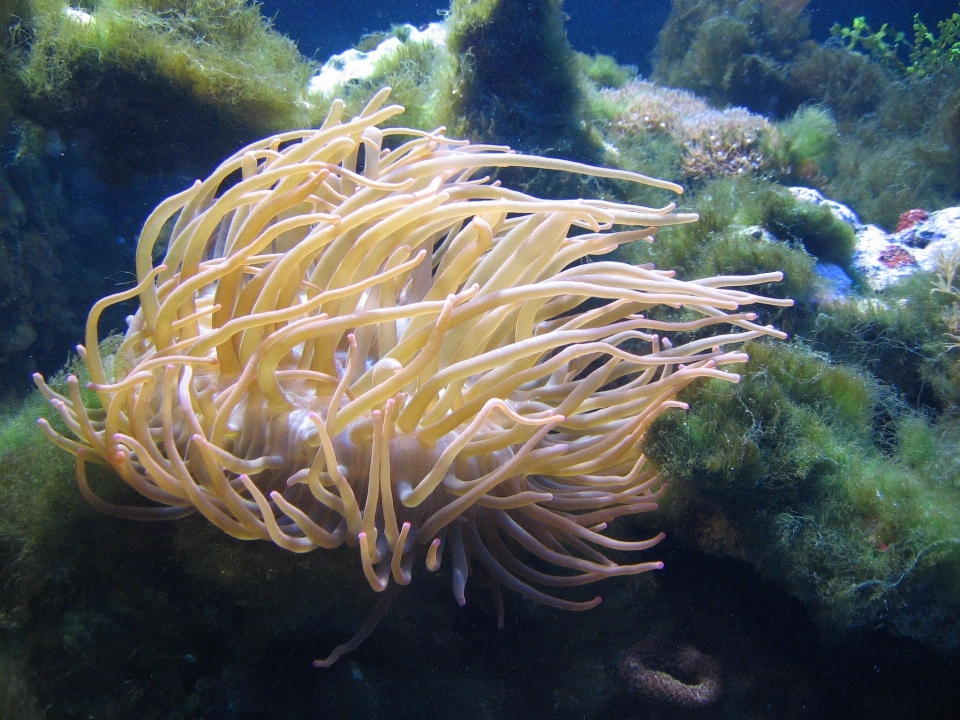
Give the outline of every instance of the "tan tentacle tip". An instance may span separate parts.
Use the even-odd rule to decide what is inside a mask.
[[[388,581],[378,576],[374,567],[370,546],[366,532],[361,531],[357,537],[359,545],[363,570],[368,583],[375,592],[383,592],[387,587]]]
[[[434,538],[431,542],[426,559],[426,568],[431,572],[435,572],[439,570],[440,566],[440,557],[442,541],[440,538]]]

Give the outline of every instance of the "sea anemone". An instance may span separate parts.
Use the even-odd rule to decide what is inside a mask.
[[[602,200],[541,200],[478,176],[481,168],[523,167],[635,182],[680,192],[679,186],[636,174],[521,154],[409,129],[376,127],[404,109],[382,106],[388,91],[381,91],[358,116],[345,121],[338,101],[320,129],[287,132],[251,144],[222,163],[209,178],[164,201],[147,219],[137,247],[137,286],[102,300],[92,308],[81,353],[100,406],[85,407],[76,376],[58,394],[36,375],[37,385],[56,407],[74,440],[39,422],[52,441],[77,456],[76,473],[82,495],[102,511],[132,519],[179,517],[197,511],[236,539],[267,539],[295,553],[353,545],[370,586],[379,593],[409,583],[415,557],[435,572],[448,546],[454,594],[461,605],[470,568],[482,567],[500,584],[554,607],[579,610],[597,605],[544,592],[661,567],[659,562],[617,564],[602,551],[644,551],[662,538],[626,542],[605,534],[611,520],[654,508],[662,485],[638,448],[645,429],[698,376],[738,380],[719,366],[745,361],[745,354],[723,349],[762,334],[783,336],[738,308],[753,302],[781,303],[727,287],[778,280],[780,273],[681,282],[666,271],[595,259],[623,244],[651,236],[655,227],[693,221],[696,216]],[[85,474],[87,461],[109,465],[153,506],[110,505],[92,491]],[[116,352],[100,353],[98,323],[106,307],[137,297],[140,303]],[[658,305],[686,308],[686,316],[669,322],[647,316]],[[358,636],[320,664],[329,664],[368,633],[384,605]],[[720,325],[739,328],[696,340],[695,331]],[[666,330],[691,338],[676,346],[659,334]],[[163,261],[153,265],[161,237],[167,245]]]

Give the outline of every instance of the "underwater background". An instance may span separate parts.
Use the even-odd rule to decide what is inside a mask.
[[[175,0],[0,0],[0,153],[0,720],[47,718],[867,718],[955,718],[960,716],[960,140],[960,5],[954,2],[754,0],[454,0],[450,6],[420,2]],[[407,111],[396,123],[557,157],[641,172],[685,185],[679,209],[700,213],[699,223],[661,230],[654,244],[621,248],[619,260],[675,269],[681,279],[783,270],[785,281],[760,288],[795,305],[764,309],[760,319],[790,333],[788,342],[751,341],[739,385],[704,380],[683,393],[690,410],[663,414],[645,435],[642,447],[670,485],[659,511],[618,520],[618,537],[643,538],[663,530],[668,538],[643,557],[664,561],[664,570],[600,582],[601,606],[570,614],[505,592],[502,630],[492,593],[478,577],[461,609],[449,592],[449,569],[417,574],[362,646],[326,670],[310,665],[360,628],[376,600],[347,548],[296,555],[268,543],[233,540],[198,516],[146,524],[99,514],[78,493],[72,458],[47,441],[34,421],[58,415],[31,386],[34,371],[50,377],[71,365],[93,302],[132,285],[136,240],[149,211],[251,140],[287,129],[320,124],[336,96],[354,113],[387,84]],[[667,201],[659,192],[518,172],[502,174],[503,182],[546,197],[595,196],[656,206]],[[101,320],[101,334],[122,329],[129,302]],[[123,497],[117,480],[106,473],[95,480],[107,497]],[[375,53],[389,47],[362,71],[345,52]],[[430,23],[445,23],[442,37],[426,32]]]

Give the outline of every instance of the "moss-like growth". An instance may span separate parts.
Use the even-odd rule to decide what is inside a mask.
[[[789,83],[787,62],[795,56],[809,32],[802,2],[769,2],[765,0],[674,0],[673,9],[660,35],[655,52],[653,79],[666,85],[687,88],[722,106],[729,104],[743,105],[761,113],[789,113],[799,104]]]
[[[871,298],[855,299],[835,305],[817,316],[812,326],[803,333],[805,340],[815,349],[826,352],[839,362],[858,365],[894,390],[905,402],[920,410],[939,413],[960,406],[960,367],[954,354],[945,348],[944,319],[950,316],[951,300],[943,294],[932,294],[931,275],[919,273]]]
[[[396,38],[405,44],[410,39],[411,35],[412,26],[404,24],[396,24],[386,31],[373,32],[362,36],[355,46],[356,50],[362,53],[370,52],[376,48],[385,41],[391,38]]]
[[[0,0],[0,127],[3,131],[0,135],[0,151],[6,150],[7,140],[3,137],[8,130],[18,104],[18,94],[21,90],[20,85],[16,77],[17,68],[9,39],[20,21],[20,17],[27,11],[27,0]]]
[[[592,82],[600,87],[611,88],[620,88],[637,75],[637,67],[619,65],[612,56],[601,54],[589,55],[582,53],[576,53],[581,72]]]
[[[861,18],[850,28],[836,30],[847,41],[845,46],[837,42],[803,50],[789,67],[789,79],[796,95],[831,109],[845,140],[838,147],[834,168],[825,168],[819,183],[828,195],[853,207],[863,220],[892,230],[900,214],[913,208],[938,209],[960,201],[960,168],[955,161],[960,142],[960,66],[949,60],[959,25],[952,17],[942,22],[939,35],[928,30],[918,18],[915,23],[915,45],[907,54],[905,39],[886,28],[874,32]]]
[[[456,80],[449,99],[449,123],[453,134],[506,144],[522,150],[589,161],[599,159],[601,150],[584,124],[586,105],[577,58],[565,36],[560,0],[453,0],[448,19],[448,46],[457,59]]]
[[[820,106],[806,106],[801,108],[789,118],[777,125],[781,141],[778,147],[783,154],[778,164],[787,169],[787,176],[789,180],[810,184],[822,182],[825,176],[833,177],[836,172],[835,156],[839,145],[839,130],[835,121],[828,109]]]
[[[0,480],[0,496],[3,500],[0,516],[0,566],[18,565],[17,581],[26,587],[43,580],[44,566],[69,542],[70,526],[77,521],[83,507],[77,500],[72,458],[47,440],[36,425],[36,419],[42,417],[59,426],[59,416],[42,396],[34,391],[18,406],[4,407],[0,412],[0,461],[5,469]],[[82,364],[77,362],[70,367],[70,372],[77,372],[84,383],[89,379],[84,373]],[[61,374],[52,381],[57,389],[66,392],[65,375]],[[96,395],[84,388],[83,395],[86,401],[95,402]]]
[[[102,174],[119,179],[131,171],[172,170],[192,160],[216,158],[245,140],[309,120],[302,99],[313,66],[299,54],[293,42],[272,30],[255,4],[233,0],[91,0],[82,11],[69,8],[56,0],[33,0],[16,29],[13,49],[18,79],[29,98],[20,111],[47,128],[56,128],[66,136],[82,138],[94,149]]]
[[[851,226],[836,218],[828,206],[798,201],[788,190],[768,185],[752,197],[755,211],[759,214],[759,223],[781,241],[799,243],[810,253],[822,261],[834,263],[843,267],[849,267],[856,242],[854,230]]]
[[[960,350],[960,248],[955,248],[953,252],[948,255],[941,255],[938,260],[936,271],[932,283],[931,295],[947,303],[947,307],[942,316],[945,328],[944,337],[944,347],[950,350]]]
[[[409,26],[397,26],[389,33],[374,36],[380,41],[370,46],[361,43],[357,49],[366,47],[367,53],[392,36],[400,40],[399,47],[379,59],[368,77],[350,80],[338,85],[325,95],[325,102],[339,97],[345,101],[347,115],[359,113],[369,100],[383,87],[391,87],[391,101],[405,106],[405,113],[387,123],[430,131],[444,123],[446,94],[452,82],[453,58],[446,48],[428,40],[417,40],[410,37]]]
[[[942,85],[930,80],[904,84],[880,106],[876,115],[863,119],[846,135],[847,141],[841,144],[837,157],[837,173],[824,188],[830,196],[853,207],[864,221],[878,224],[892,231],[901,213],[914,208],[937,209],[955,204],[960,198],[960,166],[956,162],[957,146],[953,145],[950,116],[957,116],[949,101],[960,85],[960,71],[950,81]]]
[[[892,75],[867,57],[840,47],[826,45],[812,48],[802,54],[789,67],[790,82],[799,97],[824,104],[842,121],[853,121],[875,110],[894,83]]]
[[[693,411],[664,420],[647,439],[647,448],[670,476],[688,478],[701,490],[749,493],[758,488],[773,492],[788,489],[794,496],[805,493],[810,474],[824,469],[841,455],[834,445],[845,446],[846,438],[832,438],[828,425],[833,421],[856,432],[869,427],[873,410],[873,390],[865,376],[826,364],[825,360],[796,347],[784,348],[752,343],[748,349],[752,359],[741,385],[724,387],[714,383],[694,392]],[[742,400],[744,406],[738,412],[733,406]],[[695,480],[691,468],[698,470]]]
[[[848,225],[836,219],[827,207],[799,201],[785,188],[767,180],[758,179],[750,181],[728,180],[712,183],[694,196],[702,200],[700,229],[694,234],[707,233],[758,226],[782,242],[803,250],[821,260],[847,265],[854,245],[854,232]]]
[[[666,473],[692,491],[686,513],[698,503],[712,504],[727,518],[744,557],[803,599],[813,603],[830,626],[884,625],[932,646],[957,650],[960,640],[960,498],[955,482],[960,431],[954,422],[936,426],[906,409],[861,371],[835,366],[798,346],[753,343],[748,349],[753,358],[738,386],[710,382],[690,392],[691,412],[665,415],[655,422],[645,442],[647,451]],[[689,536],[696,542],[699,528],[687,526]],[[937,592],[926,594],[922,588],[935,583]]]

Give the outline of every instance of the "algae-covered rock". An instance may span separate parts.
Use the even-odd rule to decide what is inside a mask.
[[[386,122],[431,132],[447,118],[447,101],[454,71],[454,57],[447,47],[447,31],[444,23],[432,23],[421,29],[408,25],[396,25],[388,32],[362,37],[357,47],[330,57],[308,83],[311,101],[325,107],[336,98],[344,100],[347,115],[359,113],[382,87],[391,87],[391,99],[407,108],[403,116]]]
[[[803,99],[796,96],[789,80],[789,63],[799,52],[809,33],[803,2],[777,2],[773,0],[674,0],[672,11],[660,34],[655,52],[653,79],[662,84],[689,89],[720,105],[743,105],[757,112],[783,114],[793,111]]]
[[[798,345],[776,346],[755,342],[749,349],[752,359],[737,387],[710,382],[690,392],[691,412],[666,415],[655,422],[645,442],[646,451],[684,488],[672,510],[681,533],[706,550],[731,549],[800,598],[812,604],[828,628],[883,627],[936,648],[960,651],[960,495],[957,485],[960,425],[946,417],[935,423],[912,410],[862,370],[836,365]],[[715,508],[725,520],[724,542],[715,539],[717,522],[701,523],[705,508]]]
[[[132,172],[171,171],[195,162],[217,158],[246,139],[306,122],[310,116],[303,99],[312,65],[300,55],[293,42],[272,30],[255,4],[233,0],[95,0],[75,9],[56,0],[30,0],[12,31],[8,52],[21,95],[18,111],[44,127],[57,129],[67,138],[78,138],[91,148],[101,175],[120,180]]]
[[[562,0],[453,0],[448,19],[448,45],[456,57],[456,77],[450,100],[450,117],[454,119],[452,134],[507,144],[519,149],[584,160],[597,159],[600,150],[584,126],[586,104],[580,81],[580,66],[563,30]]]

